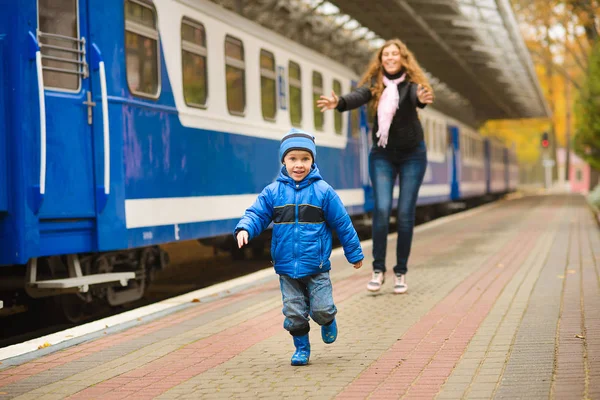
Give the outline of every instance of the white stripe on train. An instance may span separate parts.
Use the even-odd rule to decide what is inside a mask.
[[[132,199],[125,201],[126,225],[128,229],[146,227],[224,220],[241,217],[246,209],[254,202],[258,194],[243,194],[241,195],[205,196],[169,198]],[[346,207],[363,205],[365,201],[363,189],[346,189],[336,191]],[[451,190],[448,184],[424,184],[420,190],[419,195],[423,197],[449,195]],[[394,191],[394,197],[398,198],[398,186]]]

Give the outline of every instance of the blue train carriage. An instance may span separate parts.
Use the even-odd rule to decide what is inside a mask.
[[[264,186],[275,178],[280,165],[277,155],[280,139],[291,125],[316,133],[319,165],[353,214],[365,212],[366,139],[359,134],[358,114],[320,113],[314,102],[321,93],[347,92],[356,76],[349,69],[207,1],[141,0],[50,0],[26,1],[0,0],[0,77],[5,83],[0,90],[0,185],[0,266],[26,266],[26,291],[33,298],[74,292],[84,303],[100,298],[115,306],[141,297],[152,271],[165,265],[167,258],[159,244],[229,235],[236,221]],[[14,301],[2,294],[5,307]]]
[[[505,147],[505,158],[507,167],[506,169],[507,191],[512,192],[516,191],[519,181],[519,170],[515,144],[509,147]]]
[[[484,147],[484,139],[476,130],[458,122],[454,122],[449,129],[449,135],[451,139],[451,147],[453,160],[452,164],[451,185],[451,197],[453,201],[457,201],[474,198],[481,197],[486,194],[486,161]]]
[[[420,206],[435,204],[446,203],[451,200],[451,188],[450,184],[452,167],[452,154],[450,150],[448,139],[448,118],[430,106],[419,111],[419,116],[424,132],[424,136],[427,148],[427,152],[428,164],[422,185],[419,191],[419,195],[417,203]]]
[[[507,173],[508,167],[506,156],[505,147],[501,141],[493,137],[485,138],[486,166],[486,185],[488,194],[495,195],[506,193],[508,189]]]

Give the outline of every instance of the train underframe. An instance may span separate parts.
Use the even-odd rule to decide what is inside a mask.
[[[21,313],[36,307],[40,299],[52,297],[55,305],[60,311],[65,322],[77,323],[93,317],[99,309],[127,304],[142,298],[147,287],[154,278],[157,272],[168,265],[168,255],[158,245],[144,248],[102,253],[92,253],[42,257],[30,259],[26,266],[21,265],[0,268],[0,298],[3,302],[3,306],[0,310],[0,317]]]

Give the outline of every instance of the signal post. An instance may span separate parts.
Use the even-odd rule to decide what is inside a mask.
[[[554,159],[551,156],[550,151],[549,140],[549,136],[547,132],[543,132],[541,136],[542,160],[542,164],[544,168],[544,174],[545,180],[544,184],[546,189],[550,188],[552,184],[552,168],[554,167],[555,163]]]

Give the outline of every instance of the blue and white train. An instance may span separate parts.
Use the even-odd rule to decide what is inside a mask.
[[[314,101],[323,93],[350,91],[358,78],[349,68],[205,0],[0,0],[0,225],[0,267],[25,276],[25,289],[31,298],[76,292],[85,302],[100,298],[114,306],[140,298],[153,269],[163,267],[167,259],[159,245],[171,242],[229,236],[234,225],[262,188],[276,177],[280,164],[277,156],[280,138],[292,125],[315,133],[318,150],[318,163],[326,180],[336,189],[352,216],[369,212],[373,204],[367,169],[368,127],[364,108],[345,114],[319,112]],[[417,204],[430,205],[514,190],[518,173],[514,154],[500,144],[485,139],[463,124],[429,107],[421,112],[428,148],[429,164]],[[5,308],[14,304],[12,291],[0,288]]]

